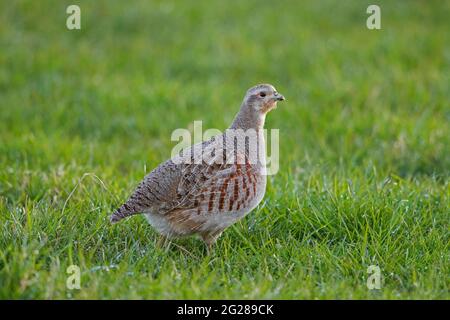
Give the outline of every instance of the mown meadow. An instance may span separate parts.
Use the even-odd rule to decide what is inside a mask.
[[[450,137],[450,1],[377,1],[382,13],[382,30],[367,30],[366,25],[368,1],[105,1],[1,1],[0,5],[0,299],[232,299],[449,299]],[[267,117],[266,129],[279,129],[280,171],[269,178],[265,199],[251,214],[222,234],[213,253],[208,256],[202,243],[194,238],[175,240],[167,247],[156,246],[158,237],[141,215],[111,226],[107,216],[124,201],[144,175],[169,156],[175,144],[170,135],[177,128],[192,129],[193,120],[203,120],[203,128],[225,129],[234,118],[246,89],[261,82],[273,84],[288,99]],[[72,3],[81,7],[81,30],[66,30],[66,7]],[[81,272],[81,289],[69,290],[66,285],[68,266],[77,264]],[[382,276],[381,289],[369,290],[366,284],[370,265],[379,266]]]

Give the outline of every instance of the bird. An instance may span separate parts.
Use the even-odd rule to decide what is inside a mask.
[[[163,240],[195,235],[201,237],[209,253],[224,230],[251,212],[261,201],[265,195],[267,176],[264,134],[263,132],[266,115],[277,107],[277,102],[284,101],[285,97],[270,84],[258,84],[247,90],[240,107],[231,124],[223,133],[183,149],[172,158],[162,163],[145,176],[125,203],[110,215],[110,222],[114,224],[125,218],[138,214],[144,214],[150,224],[161,236]]]

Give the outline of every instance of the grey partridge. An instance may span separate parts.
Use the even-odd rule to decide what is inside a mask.
[[[146,176],[127,201],[110,216],[110,222],[115,223],[126,217],[140,213],[144,213],[148,221],[158,233],[168,238],[187,236],[197,234],[201,237],[209,250],[225,229],[246,215],[259,204],[264,195],[266,187],[265,146],[263,130],[266,113],[277,107],[277,102],[284,100],[283,95],[279,94],[273,86],[268,84],[260,84],[249,89],[246,93],[240,108],[231,125],[224,133],[185,149],[173,158],[162,163]]]

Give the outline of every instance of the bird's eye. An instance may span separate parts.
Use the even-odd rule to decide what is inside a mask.
[[[260,94],[258,94],[262,97],[265,97],[266,95],[266,93],[264,92],[260,92]]]

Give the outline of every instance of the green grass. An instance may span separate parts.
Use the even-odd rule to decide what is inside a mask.
[[[367,7],[373,1],[230,1],[226,2],[112,1],[2,1],[0,9],[0,298],[81,298],[283,298],[288,299],[357,298],[449,299],[450,137],[450,35],[449,31],[450,1],[377,1],[382,11],[382,31],[369,31],[365,26]],[[168,157],[175,143],[169,140],[173,129],[190,127],[194,120],[203,120],[203,127],[224,129],[229,125],[247,88],[259,82],[273,83],[289,100],[268,116],[266,128],[280,128],[280,172],[270,177],[264,202],[249,215],[222,235],[213,254],[207,257],[202,243],[193,238],[174,241],[168,250],[156,247],[157,235],[140,215],[111,227],[107,215],[125,199],[146,173]],[[65,28],[66,6],[76,2],[82,9],[82,31],[69,31]],[[366,288],[367,268],[370,264],[379,266],[383,275],[382,289],[371,291]],[[81,290],[66,289],[66,268],[73,263],[81,267]]]

